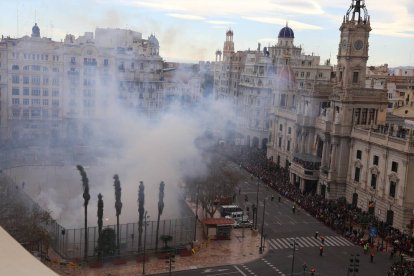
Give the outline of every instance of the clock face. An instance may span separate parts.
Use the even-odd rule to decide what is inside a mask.
[[[347,46],[347,41],[345,38],[342,42],[342,48],[346,48]]]
[[[355,49],[357,50],[361,50],[363,47],[363,41],[361,40],[357,40],[354,44]]]

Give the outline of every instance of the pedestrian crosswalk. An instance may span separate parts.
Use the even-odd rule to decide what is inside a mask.
[[[268,239],[268,244],[269,242],[270,249],[277,250],[282,249],[293,248],[293,242],[295,238],[279,238],[275,239]],[[296,237],[296,248],[311,247],[319,247],[322,243],[320,239],[312,236],[307,237]],[[323,245],[326,246],[353,246],[354,244],[345,238],[341,236],[326,236]]]

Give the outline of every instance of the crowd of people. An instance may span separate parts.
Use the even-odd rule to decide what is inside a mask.
[[[305,194],[297,186],[290,183],[288,168],[284,168],[279,166],[267,158],[265,152],[259,149],[228,145],[220,145],[220,152],[249,172],[256,178],[275,190],[282,195],[294,202],[294,206],[298,205],[319,220],[356,244],[363,246],[365,243],[369,243],[370,247],[380,251],[389,252],[391,258],[397,255],[401,256],[403,254],[413,256],[414,240],[411,236],[379,220],[373,215],[357,207],[347,203],[344,197],[334,200],[329,200],[324,198],[316,193]],[[401,267],[407,267],[407,262],[400,262],[392,267],[392,275],[414,275],[414,274],[398,274],[398,271],[406,271]],[[369,239],[368,230],[372,225],[378,229],[378,235],[377,239]]]
[[[400,261],[398,262],[396,262],[393,264],[388,272],[388,276],[410,276],[414,275],[414,262]]]

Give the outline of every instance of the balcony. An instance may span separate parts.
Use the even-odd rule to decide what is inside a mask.
[[[293,163],[295,163],[301,167],[306,170],[317,171],[320,169],[321,163],[321,158],[310,154],[301,154],[297,153],[293,155]]]

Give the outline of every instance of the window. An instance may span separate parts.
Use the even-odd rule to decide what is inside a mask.
[[[16,118],[20,117],[20,110],[18,109],[13,109],[12,112],[13,117]]]
[[[304,72],[301,72],[300,76],[303,77],[304,77]]]
[[[29,110],[28,109],[24,109],[23,112],[23,118],[29,118]]]
[[[40,89],[32,89],[32,96],[40,96]]]
[[[396,182],[392,181],[390,181],[389,194],[389,196],[394,197],[395,197],[396,193]]]
[[[278,142],[278,147],[281,148],[282,144],[282,139],[280,136]]]
[[[283,126],[284,125],[280,124],[279,129],[279,131],[282,131],[283,130]]]
[[[43,92],[43,96],[48,96],[49,94],[48,93],[48,89],[44,89]]]
[[[378,166],[379,162],[379,157],[375,155],[374,154],[373,161],[373,165],[374,165]]]
[[[38,76],[33,76],[32,79],[32,84],[39,85],[40,85],[40,77]]]
[[[104,59],[104,66],[108,66],[109,64],[109,60],[108,59]]]
[[[371,177],[371,187],[374,189],[376,189],[377,177],[377,175],[376,174],[372,174]]]
[[[52,106],[55,107],[59,107],[59,100],[52,100]]]
[[[17,98],[13,98],[12,100],[12,104],[15,105],[19,105],[19,99]]]
[[[357,150],[356,154],[356,158],[360,160],[362,159],[362,151],[361,150]]]
[[[287,145],[287,151],[290,151],[290,146],[291,142],[292,141],[288,140]]]
[[[353,72],[353,83],[358,83],[359,76],[359,72]]]
[[[30,102],[29,99],[23,99],[23,105],[29,105]]]
[[[49,81],[48,82],[48,77],[43,77],[43,85],[48,85]]]
[[[310,72],[306,72],[306,77],[310,77]]]
[[[288,130],[288,134],[291,134],[291,127],[289,127]]]
[[[41,102],[40,99],[32,99],[32,105],[40,105]]]
[[[43,99],[43,106],[48,106],[48,103],[49,105],[48,99]]]
[[[360,169],[361,168],[357,167],[355,169],[354,181],[359,182],[360,176]]]
[[[34,108],[36,109],[32,109],[31,112],[31,116],[34,117],[40,117],[41,113],[41,110],[38,108]]]
[[[397,172],[398,170],[398,163],[393,161],[392,163],[391,170],[393,172]]]
[[[12,83],[14,84],[18,84],[19,82],[19,76],[17,75],[13,75],[12,78]]]
[[[44,118],[48,118],[49,117],[48,110],[44,109],[43,111],[42,109],[42,117]]]
[[[29,84],[29,77],[28,76],[24,76],[23,79],[23,83],[25,84]]]
[[[58,97],[59,95],[59,91],[57,90],[53,90],[52,93],[53,98],[54,97]]]
[[[12,88],[12,95],[17,96],[19,95],[19,88]]]
[[[57,86],[59,85],[59,79],[57,78],[53,78],[52,83],[52,85]]]

